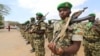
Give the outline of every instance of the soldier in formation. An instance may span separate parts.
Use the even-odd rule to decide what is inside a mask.
[[[27,30],[29,33],[28,32],[29,36],[29,41],[31,45],[32,49],[31,48],[31,52],[34,52],[35,50],[34,43],[33,39],[34,41],[34,33],[30,33],[31,29],[35,26],[35,19],[36,18],[32,17],[30,19],[30,24],[28,28],[27,29]]]
[[[83,26],[85,26],[84,31],[85,31],[84,36],[84,48],[85,56],[100,56],[100,29],[99,31],[100,26],[99,28],[100,24],[98,21],[97,23],[95,19],[96,15],[93,13],[91,14],[89,14],[89,16],[93,16],[90,20],[89,18],[89,22],[88,22]]]
[[[44,48],[45,42],[45,37],[47,38],[49,43],[48,46],[52,53],[52,56],[75,56],[79,49],[81,44],[82,40],[85,40],[83,41],[84,45],[84,48],[85,56],[100,56],[100,29],[99,31],[100,27],[100,23],[99,22],[95,20],[95,14],[91,14],[88,16],[93,16],[91,17],[93,18],[89,17],[89,22],[85,23],[78,22],[81,21],[86,20],[88,19],[84,19],[77,21],[77,15],[79,16],[84,10],[78,15],[78,14],[77,12],[75,17],[72,17],[70,16],[71,12],[72,4],[68,2],[64,2],[60,4],[59,4],[57,8],[57,9],[59,13],[60,18],[61,16],[61,20],[56,21],[58,22],[52,23],[50,19],[48,22],[48,24],[44,22],[44,18],[45,18],[43,14],[39,12],[37,13],[36,14],[36,18],[37,22],[36,23],[35,18],[31,18],[31,22],[27,21],[27,24],[23,25],[22,24],[21,31],[22,35],[27,41],[27,43],[30,43],[32,48],[32,50],[30,51],[34,52],[35,50],[35,56],[45,56],[45,46]],[[77,22],[75,23],[70,23],[72,18],[75,18]]]
[[[37,22],[35,23],[35,27],[33,27],[33,29],[34,30],[30,31],[34,33],[34,38],[35,52],[35,56],[45,56],[45,45],[44,47],[45,43],[45,39],[44,35],[46,31],[46,27],[47,27],[45,22],[44,21],[44,17],[42,13],[38,12],[37,14],[36,12],[36,16]]]
[[[52,24],[51,20],[48,20],[47,28],[46,33],[46,35],[49,43],[53,38],[53,22]]]
[[[59,4],[57,8],[57,9],[59,12],[59,14],[61,18],[61,20],[54,24],[54,31],[53,29],[54,33],[53,32],[54,36],[54,38],[53,36],[54,40],[51,40],[53,41],[49,43],[48,46],[51,51],[52,52],[54,56],[74,56],[76,54],[80,47],[81,43],[81,42],[83,39],[83,33],[81,27],[78,27],[78,24],[75,24],[76,26],[77,27],[72,29],[74,30],[72,31],[69,30],[71,29],[67,29],[69,28],[73,28],[71,27],[73,24],[71,25],[70,26],[68,22],[70,21],[70,18],[71,20],[70,16],[72,5],[72,4],[68,2],[64,2],[60,4]],[[59,32],[63,32],[64,35],[60,35],[58,34],[63,34]],[[58,35],[58,39],[57,40],[55,39]],[[65,27],[69,27],[67,28]],[[64,33],[63,31],[64,29]],[[69,25],[66,25],[67,24]]]

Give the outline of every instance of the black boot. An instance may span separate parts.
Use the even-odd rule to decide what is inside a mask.
[[[30,44],[29,40],[26,44]]]
[[[31,48],[31,53],[34,52],[35,52],[35,48],[33,48],[32,50]]]

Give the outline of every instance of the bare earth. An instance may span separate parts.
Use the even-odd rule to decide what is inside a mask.
[[[3,29],[1,30],[0,28],[0,56],[35,56],[33,52],[32,54],[31,51],[30,53],[31,47],[30,45],[26,45],[26,42],[24,38],[23,40],[23,38],[18,30],[13,30],[13,29],[9,32],[8,33],[7,29]],[[45,48],[46,50],[46,55],[44,56],[50,56],[51,54],[50,50],[47,48],[47,45],[48,43],[46,38]],[[78,56],[84,56],[83,47],[82,45],[78,53]]]

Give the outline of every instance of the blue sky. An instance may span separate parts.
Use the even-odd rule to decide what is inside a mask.
[[[22,23],[28,20],[32,17],[37,17],[35,16],[36,12],[41,12],[45,15],[48,11],[49,13],[46,18],[48,18],[45,20],[54,19],[60,19],[59,14],[58,16],[58,12],[56,8],[58,4],[62,2],[67,1],[71,2],[73,5],[72,12],[78,11],[78,10],[82,9],[82,8],[87,6],[89,8],[80,16],[84,16],[89,14],[90,13],[96,13],[97,17],[99,17],[100,19],[100,5],[99,7],[100,3],[100,0],[0,0],[0,3],[3,4],[4,4],[10,7],[11,8],[10,13],[9,15],[5,16],[5,20],[8,21],[17,21],[21,23]]]

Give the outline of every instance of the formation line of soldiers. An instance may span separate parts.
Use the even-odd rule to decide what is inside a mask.
[[[31,22],[28,21],[26,25],[22,25],[21,30],[20,30],[23,37],[27,40],[27,44],[30,43],[32,47],[32,52],[35,52],[35,56],[45,56],[45,49],[44,44],[45,46],[45,38],[49,38],[48,39],[49,44],[47,45],[51,52],[52,52],[51,56],[77,56],[77,53],[81,45],[82,40],[83,42],[85,56],[100,56],[100,29],[99,31],[100,27],[100,22],[94,18],[96,18],[96,17],[95,13],[92,13],[87,16],[89,17],[86,17],[82,18],[82,20],[78,19],[77,20],[78,16],[76,17],[71,17],[70,14],[71,14],[72,4],[69,2],[62,2],[64,3],[60,3],[57,8],[57,9],[59,13],[59,17],[60,15],[61,20],[59,20],[53,23],[50,21],[47,22],[49,23],[44,22],[44,18],[45,18],[43,14],[39,12],[37,13],[36,14],[36,21],[35,18],[31,18]],[[88,22],[83,22],[83,19],[86,20],[88,20]],[[75,23],[70,23],[70,22],[74,22]]]
[[[32,17],[32,18],[30,18],[30,21],[27,21],[26,24],[24,24],[20,27],[21,28],[21,30],[20,29],[21,33],[25,40],[26,39],[28,45],[30,42],[32,49],[31,52],[35,52],[35,56],[45,56],[45,47],[44,46],[45,45],[45,38],[47,38],[49,43],[52,40],[52,36],[53,36],[53,24],[52,23],[51,20],[48,21],[48,23],[44,22],[44,19],[45,18],[42,13],[39,12],[38,13],[36,13],[36,20],[35,20],[35,18]],[[36,21],[37,20],[37,21]]]

